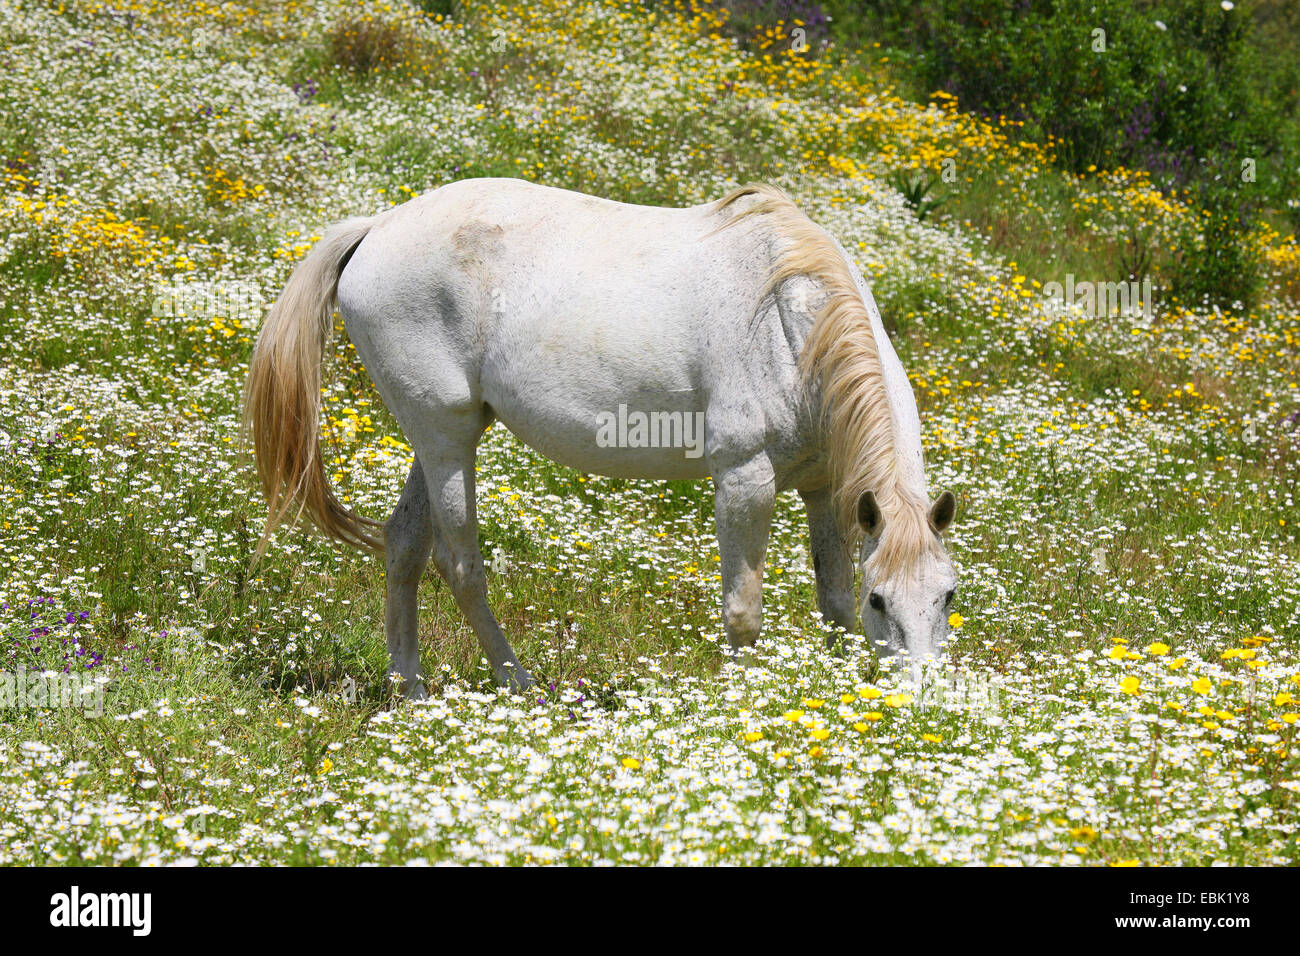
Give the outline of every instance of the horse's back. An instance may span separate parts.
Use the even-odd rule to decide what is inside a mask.
[[[530,325],[540,334],[559,334],[569,342],[584,329],[617,336],[642,332],[648,339],[675,323],[698,327],[698,309],[708,307],[700,290],[725,285],[734,273],[734,243],[710,238],[709,207],[666,208],[631,205],[516,180],[478,179],[449,184],[384,213],[355,252],[340,280],[339,299],[344,312],[368,322],[432,321],[443,323],[473,321],[517,336]]]

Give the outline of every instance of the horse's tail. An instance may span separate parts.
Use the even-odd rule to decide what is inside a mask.
[[[244,395],[244,426],[252,435],[258,473],[269,508],[267,521],[255,553],[254,562],[264,554],[273,530],[285,521],[296,504],[293,520],[306,511],[315,524],[328,535],[350,545],[382,551],[382,524],[356,514],[337,499],[326,475],[320,444],[321,366],[332,329],[339,275],[373,224],[373,218],[353,218],[333,225],[300,263],[271,309],[256,342]]]

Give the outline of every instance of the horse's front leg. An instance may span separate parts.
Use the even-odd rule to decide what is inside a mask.
[[[758,639],[762,622],[762,579],[775,495],[775,481],[773,469],[766,455],[761,453],[739,464],[715,470],[715,514],[721,561],[724,626],[733,651],[743,655],[744,663],[749,663],[747,650]]]
[[[854,571],[851,557],[842,541],[835,520],[831,494],[828,488],[810,492],[799,491],[806,508],[816,581],[818,607],[826,623],[842,631],[853,632],[859,629],[854,599]],[[837,633],[827,637],[827,645],[834,645],[842,636]]]

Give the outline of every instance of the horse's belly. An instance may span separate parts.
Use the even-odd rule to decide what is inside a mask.
[[[554,461],[583,472],[617,477],[663,479],[697,479],[709,476],[705,444],[705,412],[691,408],[666,408],[652,403],[619,401],[604,407],[561,401],[553,394],[526,407],[508,400],[489,403],[497,417],[521,440]]]
[[[679,304],[628,289],[624,302],[586,287],[586,295],[553,295],[551,299],[568,303],[570,308],[529,313],[524,307],[495,326],[481,371],[482,396],[498,418],[518,437],[555,461],[582,471],[613,476],[669,479],[702,478],[709,474],[705,449],[705,394],[698,381],[694,353],[696,347],[684,311]],[[654,301],[663,310],[656,314],[636,307],[641,301]]]

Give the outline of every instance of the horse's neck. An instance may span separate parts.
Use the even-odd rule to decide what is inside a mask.
[[[870,289],[862,275],[838,241],[837,245],[853,276],[870,318],[888,401],[893,419],[894,447],[899,475],[905,487],[920,496],[928,498],[928,487],[925,475],[919,417],[910,381],[891,343]]]

